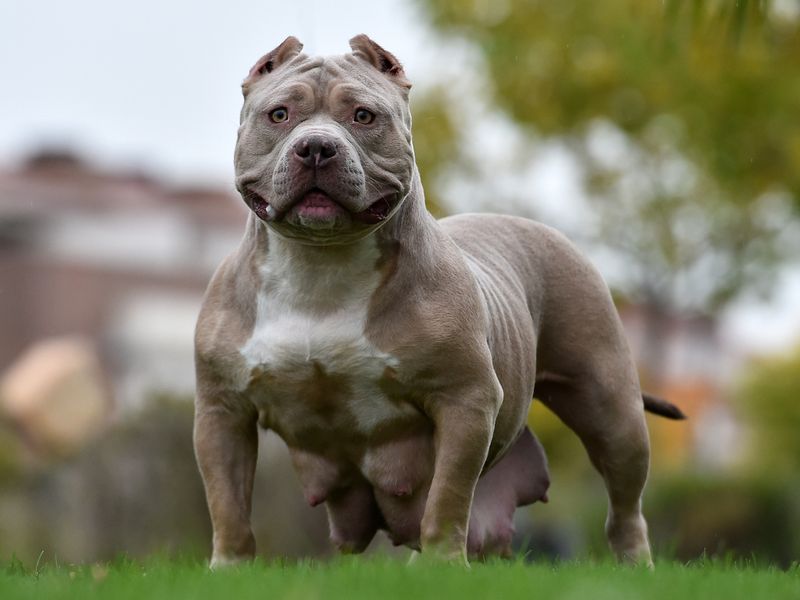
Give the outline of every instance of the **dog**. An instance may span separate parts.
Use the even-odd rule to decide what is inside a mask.
[[[468,557],[509,553],[514,509],[546,498],[549,478],[544,450],[525,425],[534,394],[579,436],[606,486],[610,503],[605,533],[619,560],[652,563],[641,499],[648,472],[649,444],[643,408],[677,418],[681,412],[667,402],[642,396],[636,370],[608,289],[597,271],[562,235],[540,223],[507,215],[460,215],[436,221],[426,209],[412,144],[408,81],[399,60],[363,34],[350,40],[351,54],[312,58],[301,53],[302,44],[292,36],[255,63],[242,85],[244,98],[235,152],[236,186],[250,212],[242,244],[219,266],[208,287],[197,323],[195,345],[197,383],[194,442],[213,527],[212,568],[253,557],[256,546],[249,522],[259,427],[271,429],[287,443],[308,504],[327,506],[332,541],[343,553],[364,551],[378,530],[386,530],[392,542],[420,550],[424,559],[466,562]]]

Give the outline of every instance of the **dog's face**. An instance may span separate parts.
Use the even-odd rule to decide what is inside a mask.
[[[374,231],[392,215],[410,190],[414,168],[408,95],[410,86],[397,59],[363,35],[351,39],[352,54],[334,57],[309,57],[300,53],[302,45],[292,36],[257,62],[243,84],[244,100],[235,154],[236,186],[249,208],[279,234],[305,243],[321,245],[350,243]]]

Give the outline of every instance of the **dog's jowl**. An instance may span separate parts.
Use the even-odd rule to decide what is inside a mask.
[[[395,543],[422,550],[422,557],[464,561],[468,555],[509,554],[514,509],[546,498],[549,479],[544,451],[525,424],[533,393],[578,434],[606,484],[610,504],[606,529],[610,546],[620,559],[649,563],[650,553],[640,500],[648,469],[649,445],[637,375],[608,290],[599,275],[565,238],[547,227],[525,219],[495,215],[465,215],[436,221],[426,210],[411,139],[410,84],[395,57],[363,35],[351,39],[352,54],[310,58],[292,37],[256,62],[243,84],[244,100],[235,154],[236,186],[251,212],[241,245],[221,264],[208,288],[196,330],[197,384],[195,446],[213,525],[213,567],[252,557],[256,549],[249,521],[259,426],[273,430],[287,443],[309,504],[326,506],[333,543],[343,551],[361,552],[382,528]]]

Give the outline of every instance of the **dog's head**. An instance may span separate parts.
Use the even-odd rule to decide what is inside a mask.
[[[244,99],[235,153],[236,187],[256,216],[282,235],[309,244],[339,244],[353,242],[381,226],[394,213],[409,192],[415,167],[411,139],[411,120],[408,105],[409,84],[398,60],[363,34],[350,39],[352,53],[333,57],[309,57],[301,53],[302,44],[292,36],[254,64],[243,84]]]

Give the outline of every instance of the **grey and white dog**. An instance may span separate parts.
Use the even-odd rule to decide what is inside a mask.
[[[509,553],[514,508],[545,499],[549,481],[544,451],[525,425],[533,393],[579,436],[608,490],[607,538],[619,559],[651,563],[641,497],[648,471],[649,445],[643,408],[680,417],[672,405],[642,395],[634,364],[607,287],[595,269],[561,234],[533,221],[500,215],[464,215],[436,221],[426,210],[412,145],[408,82],[398,60],[363,34],[350,40],[352,53],[329,58],[302,55],[302,45],[292,36],[255,63],[243,85],[244,99],[235,155],[236,185],[251,212],[241,246],[221,264],[209,286],[196,329],[197,387],[194,443],[214,528],[212,567],[252,557],[255,545],[250,525],[251,497],[259,426],[275,431],[287,444],[309,504],[326,504],[333,543],[343,551],[361,552],[380,528],[396,543],[419,549],[425,558],[466,561],[467,557]]]

